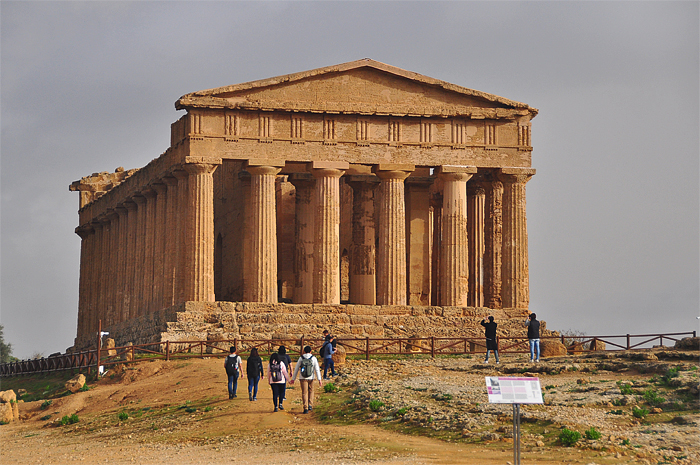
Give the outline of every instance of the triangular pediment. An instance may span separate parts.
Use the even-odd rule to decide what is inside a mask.
[[[339,65],[272,78],[186,94],[176,102],[176,108],[227,108],[314,112],[432,116],[469,115],[484,117],[504,117],[529,114],[533,117],[538,111],[526,104],[441,81],[371,60],[365,59]]]

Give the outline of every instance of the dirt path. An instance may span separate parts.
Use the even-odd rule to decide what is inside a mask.
[[[194,360],[172,362],[156,361],[141,363],[111,378],[109,373],[89,390],[54,400],[49,409],[41,410],[41,401],[19,404],[23,420],[0,428],[1,460],[3,465],[90,463],[131,464],[286,464],[319,462],[345,464],[503,464],[513,461],[512,443],[472,444],[449,442],[422,436],[411,436],[382,429],[372,424],[332,425],[319,423],[315,413],[303,415],[298,384],[287,390],[286,411],[273,413],[271,390],[266,382],[261,381],[257,402],[248,401],[246,380],[238,385],[238,398],[229,401],[226,389],[226,379],[220,359]],[[545,451],[523,454],[523,462],[531,464],[593,463],[584,453],[574,450],[549,449]],[[74,425],[56,426],[56,419],[76,413],[81,420]],[[120,412],[129,416],[127,420],[117,418]]]

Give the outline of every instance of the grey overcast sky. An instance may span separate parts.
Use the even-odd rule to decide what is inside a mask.
[[[169,125],[181,116],[173,102],[185,93],[368,58],[466,87],[525,102],[541,111],[533,121],[533,165],[538,173],[527,185],[531,307],[553,329],[571,329],[597,335],[691,331],[699,326],[699,98],[699,2],[198,2],[0,2],[1,25],[1,322],[18,358],[61,351],[72,345],[76,330],[80,238],[73,233],[77,223],[78,194],[67,191],[70,183],[94,172],[142,167],[169,147]]]

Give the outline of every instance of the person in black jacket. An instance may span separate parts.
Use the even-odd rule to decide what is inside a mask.
[[[481,320],[481,325],[485,327],[486,347],[486,355],[484,363],[488,363],[490,351],[493,349],[496,360],[496,364],[501,363],[499,362],[498,345],[496,336],[497,328],[497,323],[494,322],[494,317],[489,315],[488,320],[488,324],[486,317],[482,322]]]
[[[258,384],[261,378],[264,376],[262,360],[258,353],[257,348],[252,348],[249,356],[247,360],[247,368],[246,366],[247,373],[249,397],[249,401],[257,401]]]
[[[526,325],[528,328],[528,335],[530,351],[530,362],[534,361],[538,364],[540,357],[540,322],[536,318],[536,313],[531,313],[526,321]],[[536,358],[534,357],[536,352]]]
[[[286,352],[286,347],[282,345],[283,346],[280,346],[278,350],[279,360],[283,362],[289,371],[291,372],[291,370],[292,362],[290,357]],[[283,399],[281,400],[286,400],[286,388],[284,392],[285,393]]]

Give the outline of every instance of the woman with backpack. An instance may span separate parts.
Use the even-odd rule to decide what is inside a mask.
[[[262,360],[258,353],[258,349],[253,347],[247,360],[247,373],[249,397],[249,401],[256,401],[257,399],[258,385],[259,381],[264,375]]]
[[[314,393],[314,387],[313,383],[314,379],[318,380],[319,388],[321,385],[321,374],[318,360],[312,355],[310,346],[305,346],[303,355],[298,360],[290,384],[293,384],[298,375],[301,387],[303,408],[303,413],[306,414],[313,409]]]
[[[228,384],[229,400],[237,397],[236,393],[237,389],[238,379],[242,373],[241,364],[241,358],[237,355],[235,346],[230,346],[230,354],[226,357],[224,365],[228,380]]]
[[[271,356],[268,373],[268,380],[272,390],[273,395],[274,413],[280,410],[284,410],[283,404],[286,388],[286,383],[290,378],[285,365],[280,359],[279,353],[275,353]]]

